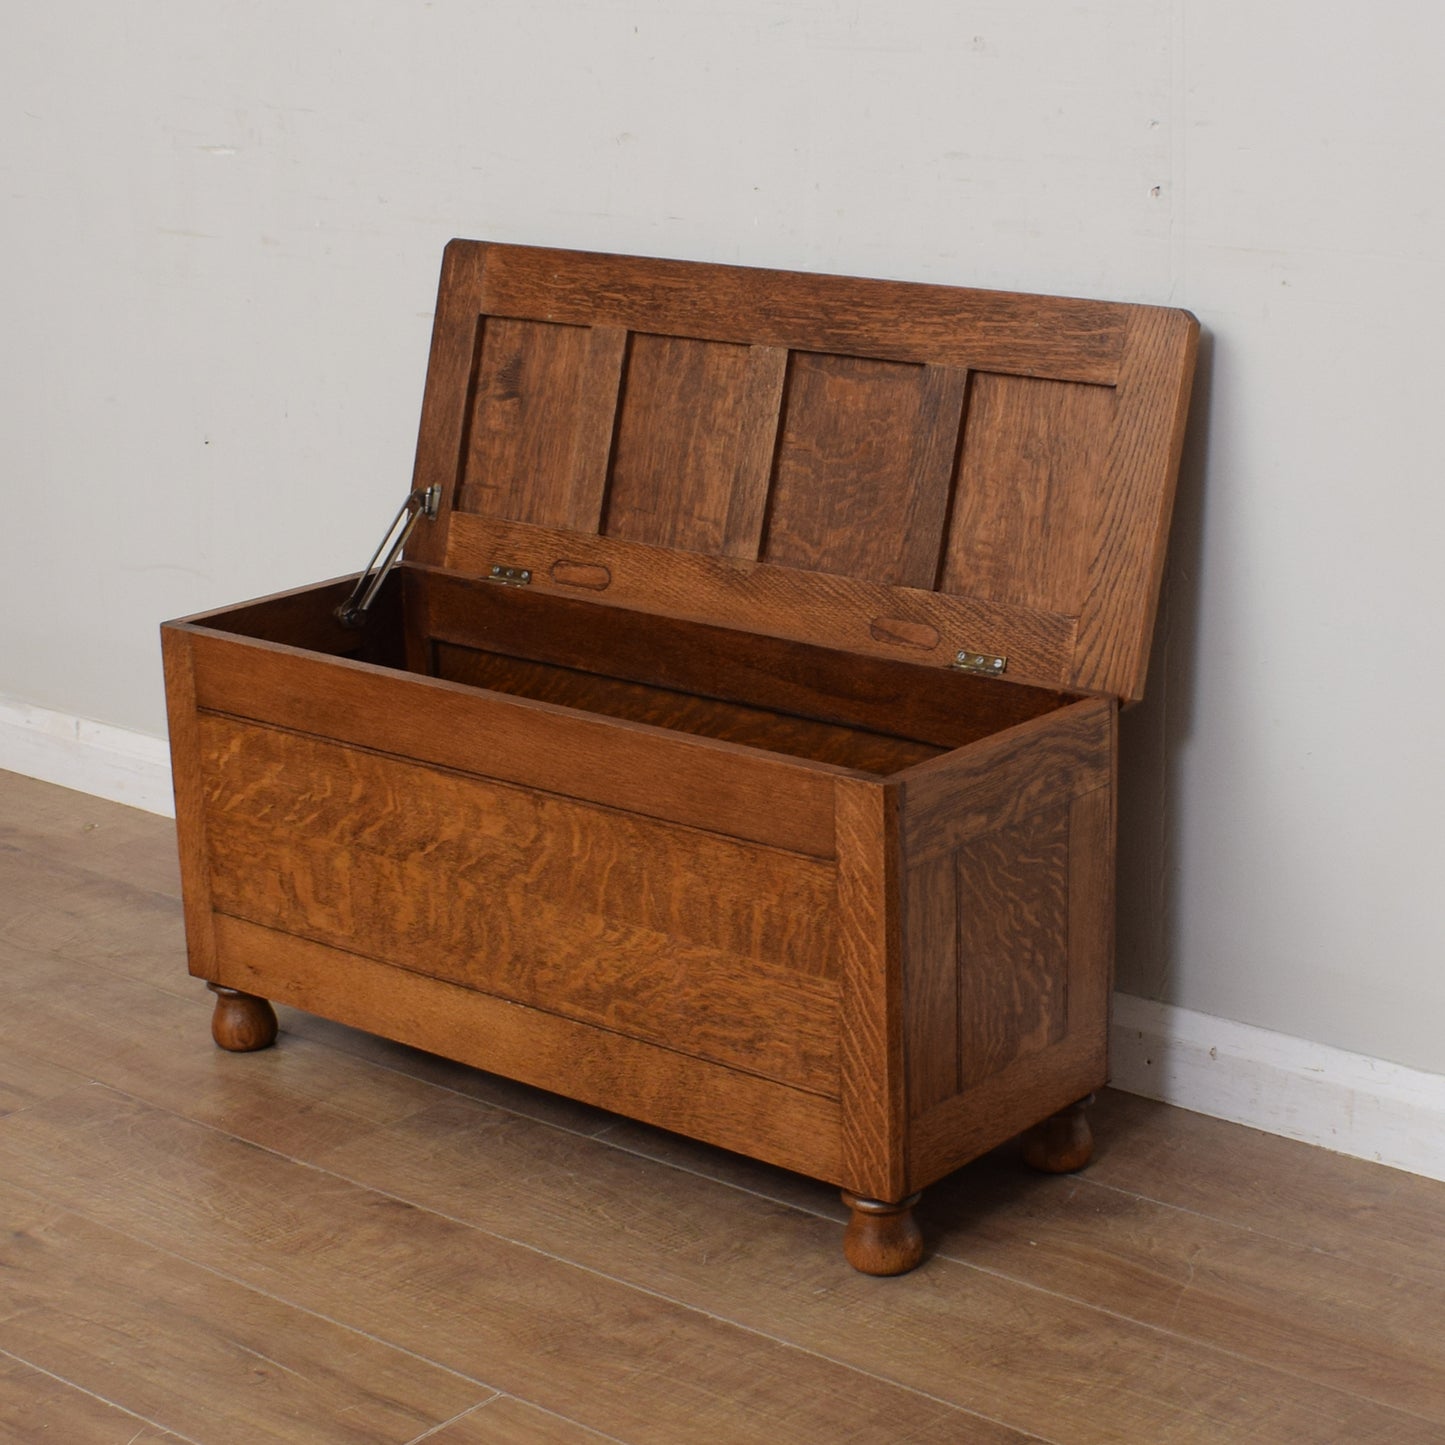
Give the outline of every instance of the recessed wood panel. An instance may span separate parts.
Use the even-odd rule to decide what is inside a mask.
[[[1083,606],[1098,534],[1095,522],[1103,497],[1102,462],[1109,443],[1116,402],[1112,388],[1010,376],[974,375],[941,588],[1076,617]]]
[[[832,868],[815,862],[524,790],[501,786],[234,720],[209,716],[201,722],[214,907],[226,914],[818,1090],[834,1088],[835,1010]]]
[[[792,358],[763,555],[769,563],[923,589],[934,586],[946,514],[967,373],[955,368],[901,364],[847,356],[797,352]]]
[[[489,317],[483,318],[458,506],[460,510],[595,533],[601,511],[626,335],[621,330]]]
[[[1069,946],[1069,807],[1064,805],[1035,815],[1020,824],[977,837],[957,850],[960,1077],[965,1089],[988,1078],[1015,1061],[1063,1039],[1067,1021]]]
[[[952,855],[945,852],[907,869],[904,896],[906,939],[904,1004],[906,1020],[908,1109],[914,1118],[959,1091],[959,1023],[957,866]]]
[[[631,341],[603,532],[607,535],[663,547],[750,558],[757,555],[779,413],[787,354],[779,349],[637,334]]]

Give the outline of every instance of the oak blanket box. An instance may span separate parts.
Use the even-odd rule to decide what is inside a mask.
[[[1180,310],[457,241],[445,251],[413,484],[387,551],[366,573],[167,624],[163,636],[190,969],[217,991],[214,1037],[226,1049],[264,1048],[276,1036],[272,999],[835,1183],[851,1208],[844,1252],[862,1271],[897,1274],[922,1257],[912,1206],[920,1189],[1018,1133],[1040,1168],[1079,1168],[1092,1147],[1082,1103],[1105,1080],[1112,951],[1117,708],[1141,694],[1194,358],[1197,323]]]

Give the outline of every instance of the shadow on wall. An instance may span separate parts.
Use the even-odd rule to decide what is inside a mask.
[[[1194,721],[1200,609],[1199,591],[1207,472],[1207,429],[1215,338],[1202,331],[1145,699],[1122,714],[1120,744],[1117,933],[1117,988],[1126,993],[1169,1002],[1177,967],[1178,831],[1181,757]]]

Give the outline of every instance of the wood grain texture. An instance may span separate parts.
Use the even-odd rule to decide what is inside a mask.
[[[438,312],[443,359],[429,383],[477,393],[461,507],[505,519],[592,534],[610,464],[614,499],[607,528],[615,540],[742,560],[754,556],[769,465],[775,462],[762,557],[790,570],[956,594],[971,625],[948,646],[1013,657],[1026,680],[1139,696],[1198,334],[1193,318],[1180,311],[658,261],[453,243]],[[440,477],[456,445],[456,400],[436,403],[424,418],[417,476]],[[451,354],[461,351],[459,311],[485,320],[474,382]],[[968,371],[977,375],[957,474],[953,465]],[[1058,655],[1037,646],[1076,618],[1081,635]],[[778,425],[778,373],[787,358],[789,378],[775,460],[767,444]],[[619,408],[617,372],[628,333],[634,358]],[[437,562],[444,553],[433,533],[412,550],[418,561]],[[476,566],[470,544],[447,541],[450,565]],[[935,624],[915,609],[881,607],[873,614]],[[727,607],[727,590],[693,604]],[[687,614],[727,622],[729,612]],[[449,508],[438,531],[451,533]]]
[[[0,1175],[58,1206],[167,1254],[198,1245],[253,1291],[327,1288],[330,1317],[353,1329],[351,1281],[376,1324],[407,1327],[412,1355],[432,1362],[478,1331],[489,1341],[501,1308],[500,1359],[510,1369],[518,1351],[504,1331],[518,1320],[525,1344],[554,1364],[537,1378],[574,1396],[563,1415],[618,1439],[669,1445],[672,1344],[628,1356],[587,1296],[558,1291],[471,1245],[472,1232],[499,1235],[618,1283],[643,1313],[638,1342],[665,1323],[646,1313],[658,1297],[793,1349],[744,1361],[793,1385],[791,1392],[729,1374],[730,1348],[706,1341],[693,1362],[730,1399],[740,1427],[717,1404],[713,1437],[863,1443],[1066,1440],[1075,1445],[1147,1440],[1436,1442],[1442,1429],[1445,1185],[1106,1089],[1099,1098],[1100,1156],[1083,1177],[1034,1177],[1003,1150],[932,1186],[918,1209],[934,1247],[921,1272],[886,1284],[853,1274],[836,1254],[844,1212],[828,1186],[287,1010],[280,1048],[251,1058],[223,1056],[205,1040],[206,994],[184,975],[179,929],[154,929],[153,889],[175,886],[171,822],[0,773],[0,885],[14,909],[0,912],[0,1087],[20,1086],[19,1115],[0,1122]],[[98,1380],[60,1382],[0,1353],[0,1436],[120,1445],[165,1435],[86,1393]],[[93,1112],[103,1090],[87,1079],[148,1099],[155,1117],[207,1126],[161,1137],[133,1115]],[[857,1384],[865,1410],[883,1378],[901,1404],[848,1421],[817,1405],[815,1357],[830,1362],[825,1390],[848,1403]],[[143,1350],[129,1347],[106,1359],[111,1385],[155,1391]],[[125,1305],[127,1340],[147,1339],[150,1296],[142,1280]],[[221,1429],[244,1429],[245,1396],[206,1395]],[[307,1324],[273,1337],[268,1355],[294,1361],[310,1349]],[[331,1207],[338,1175],[374,1207],[357,1215]],[[206,1296],[194,1301],[199,1336],[225,1328]],[[301,1162],[299,1193],[273,1173],[279,1153]],[[217,1154],[191,1155],[191,1139],[218,1146],[230,1135],[236,1172]],[[387,1316],[377,1260],[404,1285]],[[157,933],[154,967],[130,943],[148,928]],[[461,1225],[449,1259],[434,1218]],[[938,1413],[926,1419],[907,1410],[920,1392]],[[44,1307],[64,1313],[69,1291],[54,1290]],[[579,1377],[597,1353],[598,1390]],[[188,1370],[162,1385],[184,1396]]]
[[[1115,423],[1116,395],[1110,388],[986,374],[973,377],[957,490],[939,587],[1068,616],[1081,612],[1097,538],[1093,525],[1104,483],[1102,462]]]
[[[478,261],[482,269],[479,288],[469,294],[474,311],[509,316],[547,316],[555,321],[618,326],[637,331],[887,359],[1112,383],[1120,363],[1128,308],[1114,303],[1026,296],[957,288],[554,250],[453,241],[447,250]]]
[[[396,632],[400,622],[400,578],[394,576],[383,586],[370,611],[367,629],[342,627],[334,612],[352,591],[356,577],[338,578],[199,613],[185,620],[242,636],[285,644],[328,655],[358,657],[391,665],[397,650]],[[378,532],[386,519],[377,517]]]
[[[868,657],[758,634],[604,606],[536,590],[503,587],[430,569],[407,567],[404,572],[408,611],[423,616],[426,632],[439,641],[771,710],[798,717],[902,737],[944,748],[958,747],[1059,707],[1067,699],[1061,694],[887,658]],[[916,640],[902,639],[903,647],[917,648]]]
[[[907,656],[913,661],[946,665],[960,649],[1007,656],[1009,678],[1044,687],[1058,687],[1065,681],[1073,651],[1075,619],[972,597],[893,586],[858,578],[802,571],[797,568],[663,549],[613,538],[598,538],[467,514],[455,515],[448,534],[447,568],[466,573],[484,573],[497,561],[531,569],[534,589],[553,589],[549,571],[557,560],[606,568],[611,578],[605,597],[611,605],[655,615],[717,625],[877,657]],[[936,630],[941,641],[926,653],[912,640],[901,644],[889,636],[875,636],[869,624],[878,617],[900,619]]]
[[[167,623],[161,630],[168,723],[172,755],[172,783],[175,797],[189,967],[193,976],[215,978],[214,945],[211,923],[209,861],[205,831],[192,632]]]
[[[833,869],[819,862],[348,749],[289,733],[206,716],[202,730],[214,906],[223,913],[823,1093],[837,1094],[836,1019],[832,921]]]
[[[188,1445],[182,1437],[144,1420],[82,1388],[70,1384],[0,1350],[0,1437],[17,1445],[49,1439],[69,1445]]]
[[[911,1120],[906,1189],[921,1190],[1104,1084],[1107,1066],[1104,1047],[1093,1035],[1073,1032],[1043,1053],[1021,1056],[963,1092],[945,1100]]]
[[[553,1413],[508,1396],[499,1396],[427,1436],[425,1445],[609,1445],[617,1437],[605,1436]]]
[[[1101,1051],[1107,1049],[1115,960],[1115,863],[1116,855],[1117,773],[1115,769],[1108,785],[1073,799],[1069,820],[1069,940],[1068,1029],[1093,1038]]]
[[[713,739],[679,736],[623,720],[593,717],[532,700],[485,693],[458,684],[390,672],[340,659],[324,661],[280,645],[249,644],[197,629],[193,634],[198,707],[552,792],[821,857],[833,852],[832,781],[842,770],[803,759],[785,759]]]
[[[483,322],[465,464],[455,505],[462,510],[582,531],[597,530],[606,491],[613,430],[627,337],[619,329],[491,318]]]
[[[544,573],[560,560],[617,575],[606,541],[739,563],[756,557],[767,502],[762,555],[828,604],[829,588],[816,574],[954,597],[954,609],[876,605],[869,614],[938,627],[947,648],[1009,656],[1023,679],[1134,698],[1141,690],[1198,330],[1188,313],[1154,308],[458,242],[448,247],[418,453],[417,482],[437,481],[447,493],[438,525],[422,529],[408,552],[416,560],[474,570],[498,560]],[[478,556],[476,531],[455,524],[477,515],[574,534],[590,548],[537,559]],[[691,617],[758,628],[735,614],[737,573],[691,568]],[[959,422],[969,371],[976,376],[957,472]],[[623,604],[668,611],[653,594],[638,602],[631,576]],[[810,627],[796,636],[835,641]]]
[[[960,1024],[958,936],[959,930],[958,872],[953,854],[945,853],[907,867],[903,878],[906,939],[903,967],[908,1109],[911,1117],[922,1113],[959,1091],[959,1030]]]
[[[837,1178],[840,1158],[838,1104],[824,1097],[606,1030],[222,915],[216,920],[221,969],[228,984],[250,992],[266,986],[275,1000],[326,1016],[586,1103],[612,1108],[665,1128],[823,1178]],[[334,987],[339,969],[348,982],[344,997]]]
[[[934,584],[950,492],[967,373],[945,367],[908,365],[800,352],[793,356],[762,559],[774,565],[859,578],[894,586],[931,590]]]
[[[1017,726],[975,744],[909,770],[895,777],[904,798],[901,837],[910,864],[956,849],[973,838],[1018,823],[1059,802],[1106,784],[1113,762],[1115,705],[1111,700],[1089,699]]]
[[[1021,1057],[1039,1052],[1063,1038],[1067,1022],[1070,944],[1070,806],[1065,802],[1016,824],[969,839],[953,856],[957,869],[959,992],[960,1085],[965,1091]]]
[[[883,785],[840,779],[837,789],[837,897],[840,967],[840,1068],[842,1135],[842,1186],[854,1193],[886,1202],[898,1202],[905,1195],[906,1103],[905,1099],[901,909],[898,851],[897,792]]]
[[[97,1089],[68,1109],[24,1116],[24,1129],[0,1124],[0,1167],[28,1187],[100,1224],[125,1217],[136,1237],[327,1318],[339,1317],[387,1344],[637,1445],[706,1445],[721,1438],[740,1445],[774,1445],[780,1427],[796,1421],[794,1436],[811,1445],[852,1436],[860,1442],[941,1445],[958,1440],[1006,1441],[1018,1434],[980,1422],[981,1433],[970,1436],[968,1415],[888,1381],[864,1376],[818,1353],[801,1350],[421,1207],[382,1195]],[[197,1191],[197,1175],[213,1181],[211,1189]]]
[[[260,1290],[248,1287],[1,1184],[0,1210],[8,1225],[0,1250],[6,1281],[6,1309],[0,1323],[0,1349],[62,1379],[78,1379],[140,1419],[163,1422],[189,1439],[290,1445],[400,1445],[492,1394],[491,1390],[330,1321],[315,1319]]]
[[[596,714],[624,718],[681,733],[713,737],[738,744],[827,763],[855,771],[888,774],[937,756],[942,749],[913,741],[779,713],[764,708],[719,701],[685,692],[600,676],[593,672],[516,659],[444,643],[437,645],[435,675],[474,686],[532,698]]]
[[[1095,542],[1070,678],[1079,689],[1106,690],[1132,700],[1142,696],[1162,575],[1169,524],[1181,455],[1199,333],[1198,323],[1186,312],[1142,308],[1130,316],[1126,355],[1118,387],[1118,418],[1104,462],[1105,487],[1102,504],[1092,518]]]
[[[439,513],[434,525],[420,524],[407,544],[407,558],[438,565],[445,554],[447,526],[457,495],[468,452],[468,426],[474,406],[481,339],[479,296],[485,247],[450,244],[443,252],[411,489],[439,488]]]
[[[938,1253],[1102,1309],[1115,1309],[1185,1339],[1265,1364],[1289,1376],[1323,1404],[1343,1393],[1403,1412],[1399,1428],[1415,1436],[1445,1429],[1445,1346],[1434,1326],[1441,1300],[1393,1272],[1378,1272],[1313,1248],[1302,1240],[1232,1225],[1207,1212],[1176,1208],[1120,1188],[1100,1185],[1091,1170],[1068,1181],[1031,1179],[1008,1152],[1002,1151],[929,1190],[923,1213],[935,1225]],[[1228,1151],[1227,1137],[1242,1142],[1252,1131],[1220,1124],[1223,1133],[1201,1161],[1220,1186],[1220,1201],[1259,1159],[1238,1168]],[[1280,1150],[1259,1180],[1260,1190],[1293,1196],[1281,1138],[1261,1136]],[[1168,1146],[1168,1128],[1145,1129],[1134,1147]],[[1321,1200],[1342,1214],[1350,1211],[1349,1194],[1328,1190]],[[1351,1219],[1348,1229],[1362,1239],[1376,1231]]]
[[[771,467],[787,354],[779,348],[721,344],[674,337],[636,335],[632,341],[625,395],[618,415],[616,444],[605,528],[605,534],[654,546],[725,555],[756,557]]]

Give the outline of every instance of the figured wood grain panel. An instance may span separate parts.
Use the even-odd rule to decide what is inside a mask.
[[[208,716],[202,724],[214,907],[225,913],[824,1092],[836,1091],[836,991],[833,986],[832,871],[827,865],[628,815],[465,778],[275,730]]]
[[[971,839],[1019,823],[1041,811],[1109,782],[1113,758],[1113,728],[1116,706],[1111,699],[1086,699],[896,775],[904,800],[901,829],[904,851],[910,865],[956,849]]]
[[[843,773],[830,765],[774,755],[709,738],[677,735],[620,719],[600,718],[547,704],[288,649],[278,644],[253,643],[197,628],[192,630],[199,707],[609,806],[820,857],[833,853],[832,780]]]
[[[1063,1038],[1067,1023],[1070,977],[1070,806],[1066,803],[1013,825],[971,839],[956,852],[960,1055],[961,1085],[965,1091],[1021,1057],[1039,1052]]]
[[[884,785],[840,778],[837,787],[837,907],[840,966],[840,1053],[842,1173],[839,1183],[856,1193],[887,1201],[899,1201],[904,1195],[907,1102],[904,1072],[903,950],[896,793]]]
[[[1101,468],[1117,414],[1113,388],[980,373],[973,378],[957,489],[940,583],[943,589],[1068,615],[1077,615],[1083,603],[1097,539],[1093,525],[1105,481]]]
[[[618,423],[605,526],[606,535],[666,548],[756,558],[767,491],[787,356],[781,349],[697,341],[681,337],[633,336]]]
[[[568,592],[549,575],[557,559],[605,569],[611,580],[602,596],[612,605],[666,617],[723,626],[873,656],[947,665],[960,647],[1008,656],[1008,678],[1045,687],[1060,685],[1073,651],[1074,618],[965,596],[881,584],[860,578],[807,572],[795,568],[658,548],[612,538],[594,537],[467,514],[452,517],[447,566],[474,575],[501,559],[532,570],[532,591]],[[878,618],[903,619],[932,630],[939,641],[921,648],[917,634],[903,641],[872,623]]]
[[[930,589],[935,581],[967,374],[947,367],[906,365],[840,356],[796,353],[792,358],[762,558],[771,564],[854,577],[891,585]]]
[[[1112,384],[1119,366],[1128,307],[1113,303],[655,259],[454,241],[447,251],[485,256],[478,291],[479,309],[505,316],[546,316],[557,321],[735,342]]]
[[[855,770],[885,775],[938,755],[939,747],[751,707],[584,672],[440,643],[436,649],[436,676],[472,685],[529,697],[598,714],[626,718],[675,731],[718,738],[744,745],[820,761]]]
[[[459,509],[595,533],[600,521],[627,333],[614,328],[561,326],[546,322],[484,318],[466,455],[457,503]]]
[[[223,982],[377,1034],[698,1139],[819,1178],[837,1179],[841,1152],[838,1101],[564,1017],[222,915],[216,921]],[[337,990],[336,978],[345,977],[348,987]]]
[[[908,1104],[909,1116],[919,1115],[959,1091],[959,1011],[957,870],[952,856],[945,854],[906,868],[904,887],[906,942],[904,958],[904,993]]]
[[[1119,417],[1102,470],[1108,482],[1092,519],[1094,546],[1071,675],[1080,688],[1105,690],[1128,699],[1142,696],[1190,398],[1199,328],[1188,312],[1139,307],[1129,315],[1127,349],[1118,384]]]

